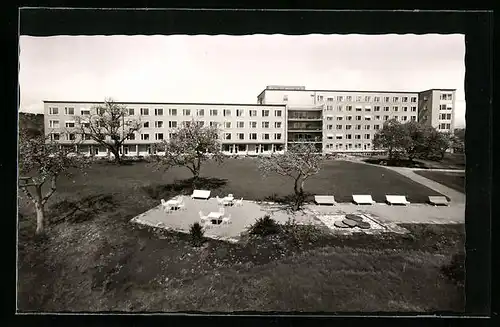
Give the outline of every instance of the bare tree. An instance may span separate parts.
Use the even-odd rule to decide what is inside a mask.
[[[193,175],[193,183],[195,184],[199,177],[202,163],[211,158],[220,164],[223,160],[224,156],[221,151],[220,134],[219,128],[214,126],[202,126],[201,122],[193,120],[174,130],[170,139],[159,144],[157,148],[165,152],[164,155],[158,155],[154,157],[155,163],[160,167],[164,169],[169,169],[175,166],[185,167],[189,169]]]
[[[20,129],[19,136],[18,168],[19,166],[18,186],[23,193],[34,203],[37,219],[36,235],[44,234],[45,216],[45,205],[50,197],[53,195],[57,188],[57,179],[62,174],[71,175],[71,168],[76,168],[83,169],[88,165],[88,161],[82,156],[75,154],[70,154],[74,149],[74,144],[67,146],[58,144],[48,138],[48,136],[42,135],[33,136],[28,130]],[[50,182],[50,188],[43,194],[43,189],[47,182]]]
[[[129,113],[127,108],[114,102],[113,100],[109,98],[105,100],[103,105],[96,106],[91,109],[95,112],[89,116],[79,116],[75,118],[79,129],[82,135],[88,135],[90,139],[107,148],[114,156],[115,163],[119,164],[121,162],[120,149],[126,140],[136,132],[140,130],[141,126],[140,121],[129,116]]]
[[[299,210],[305,199],[304,192],[304,187],[306,180],[320,171],[322,158],[321,155],[313,144],[309,143],[297,143],[290,146],[284,154],[272,154],[267,157],[261,157],[259,160],[259,169],[264,177],[272,173],[291,178],[294,180],[294,191],[295,197],[294,210]]]

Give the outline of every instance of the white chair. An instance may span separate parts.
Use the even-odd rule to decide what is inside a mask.
[[[165,212],[169,212],[170,211],[170,207],[168,206],[166,201],[163,199],[161,199],[161,204],[163,208],[163,209]]]
[[[428,199],[429,199],[429,203],[435,205],[433,206],[442,205],[448,206],[449,205],[449,201],[443,196],[429,196]]]
[[[238,207],[243,205],[243,198],[242,198],[238,200],[235,200],[234,205],[234,206]]]
[[[353,201],[356,204],[375,204],[375,201],[373,200],[371,195],[352,195]]]
[[[181,197],[178,201],[178,206],[179,210],[184,210],[186,209],[184,201],[185,200]]]
[[[225,213],[225,208],[224,207],[220,207],[219,210],[220,213],[224,215]]]
[[[335,203],[336,203],[333,195],[316,195],[314,196],[315,202],[316,204],[321,205],[335,205]]]
[[[224,201],[218,196],[216,196],[216,199],[218,203],[218,205],[223,205],[224,203]]]
[[[222,219],[222,223],[220,224],[230,224],[232,223],[231,219],[231,215],[230,213],[227,217],[223,217]]]
[[[190,197],[194,199],[197,198],[208,200],[208,199],[210,196],[210,191],[208,190],[193,190],[192,196]]]
[[[411,202],[407,201],[406,196],[400,195],[386,195],[386,201],[391,205],[397,204],[402,205],[406,205],[411,204],[409,203]]]

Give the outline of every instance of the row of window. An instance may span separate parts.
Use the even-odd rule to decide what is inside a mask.
[[[369,130],[371,129],[371,125],[363,125],[354,125],[354,128],[356,130],[361,130],[362,128],[365,130]],[[340,130],[344,129],[344,126],[342,125],[336,125],[335,128],[336,130]],[[353,126],[353,125],[345,125],[345,130],[351,130]],[[327,130],[334,130],[334,125],[327,125]],[[380,129],[380,125],[373,125],[373,130],[378,130]]]
[[[182,109],[182,116],[191,116],[193,112],[197,116],[205,116],[205,109]],[[63,112],[67,115],[75,115],[75,109],[72,107],[65,107]],[[59,115],[59,107],[49,107],[49,115]],[[221,109],[222,116],[227,117],[232,116],[232,109]],[[164,116],[164,108],[158,108],[154,110],[154,116]],[[149,108],[140,108],[140,116],[148,116],[150,113]],[[208,112],[209,116],[219,116],[219,109],[209,109]],[[168,110],[168,116],[178,116],[178,109],[172,108]],[[264,109],[259,111],[261,112],[261,117],[270,117],[270,110]],[[236,117],[244,117],[244,109],[236,109],[235,111]],[[258,110],[250,109],[248,113],[250,117],[258,117]],[[81,115],[90,115],[91,113],[90,109],[81,109]],[[274,110],[274,117],[282,117],[282,110]],[[135,108],[128,108],[128,115],[135,115]],[[103,114],[102,110],[99,114]]]
[[[443,130],[447,130],[451,129],[451,124],[449,123],[440,123],[438,127],[438,129]]]
[[[452,107],[450,105],[442,104],[441,104],[439,109],[442,110],[452,110]]]
[[[439,119],[444,120],[451,120],[452,118],[450,113],[447,114],[444,113],[440,114],[440,115]]]
[[[344,110],[348,112],[352,111],[353,106],[351,105],[346,105]],[[373,111],[377,112],[381,111],[381,106],[373,106]],[[342,112],[344,108],[342,105],[338,105],[336,108],[337,111]],[[409,108],[409,107],[405,106],[401,107],[401,108],[403,112],[408,112]],[[327,105],[326,109],[327,111],[331,111],[333,110],[333,106],[331,105]],[[365,112],[370,112],[372,111],[371,107],[366,106],[364,109]],[[383,111],[387,112],[390,110],[390,106],[383,106]],[[354,111],[359,112],[363,111],[363,107],[356,107]],[[399,111],[399,107],[397,106],[393,106],[392,108],[394,112],[398,112]],[[415,106],[411,106],[413,107],[410,107],[411,112],[415,112],[417,111],[417,107]]]
[[[336,150],[349,150],[353,148],[353,144],[351,143],[349,143],[345,144],[345,149],[344,146],[342,143],[337,143],[335,144],[326,144],[325,148],[328,149],[332,149],[335,147]],[[362,148],[362,144],[361,143],[357,143],[355,144],[354,145],[354,149],[360,149]],[[371,144],[369,143],[365,143],[367,144],[363,144],[365,150],[367,150],[371,148]]]
[[[363,96],[360,95],[356,96],[337,96],[336,99],[337,102],[372,102],[372,98],[374,102],[399,102],[408,103],[406,102],[417,103],[417,97],[413,97],[403,96],[404,97],[392,96],[392,100],[390,96],[379,97],[381,96]],[[324,96],[320,95],[317,95],[317,101],[324,101]],[[326,100],[328,102],[333,102],[335,98],[331,97],[327,97]],[[285,94],[284,101],[289,100]]]
[[[392,117],[396,120],[405,121],[411,120],[412,121],[416,121],[417,117],[415,116],[410,116],[410,118],[407,117],[409,116],[394,116]],[[370,121],[372,120],[372,116],[364,116],[364,120],[366,121]],[[345,117],[341,116],[336,116],[336,120],[339,121],[343,121]],[[355,120],[357,121],[361,121],[362,120],[362,116],[357,115],[359,116],[355,116]],[[346,116],[345,119],[347,121],[352,121],[353,116]],[[375,120],[381,120],[381,116],[375,114],[374,119]],[[327,121],[331,121],[333,120],[333,116],[327,116],[326,119]],[[384,117],[383,115],[383,120],[389,120],[389,116],[385,115]]]
[[[328,141],[329,140],[334,140],[332,139],[338,140],[342,140],[344,137],[344,135],[343,135],[339,134],[341,135],[336,135],[335,138],[332,136],[327,136]],[[371,134],[364,134],[364,139],[366,140],[370,140],[371,138]],[[353,134],[346,134],[345,137],[345,139],[353,139]],[[359,140],[361,139],[361,134],[354,134],[354,139]]]
[[[452,100],[452,94],[450,93],[444,93],[440,95],[440,100]]]

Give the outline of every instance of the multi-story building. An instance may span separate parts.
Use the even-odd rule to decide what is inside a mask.
[[[285,132],[284,117],[286,113],[286,105],[226,104],[198,103],[156,103],[116,102],[128,108],[129,117],[142,123],[141,129],[130,138],[125,141],[121,151],[125,156],[148,155],[154,150],[150,145],[169,139],[173,130],[189,122],[193,119],[206,126],[218,126],[221,131],[220,138],[223,152],[230,154],[254,154],[278,152],[284,151],[285,141]],[[52,101],[44,101],[45,109],[44,121],[46,134],[62,144],[71,144],[78,139],[78,151],[85,154],[103,156],[108,154],[107,149],[91,140],[81,140],[76,124],[75,117],[80,116],[91,115],[96,106],[102,104],[98,102]]]
[[[410,121],[420,121],[430,125],[441,131],[453,131],[454,123],[455,89],[435,89],[419,92],[323,90],[308,90],[303,86],[268,86],[257,96],[258,104],[175,103],[117,102],[129,109],[129,115],[141,121],[142,129],[126,142],[121,152],[126,156],[147,155],[156,150],[150,146],[162,140],[168,140],[173,130],[194,118],[202,124],[219,126],[221,130],[220,138],[223,152],[229,154],[262,154],[286,151],[288,145],[298,142],[311,142],[323,153],[359,151],[372,151],[372,141],[375,134],[382,127],[384,122],[393,118],[403,123]],[[75,129],[75,115],[90,115],[93,108],[100,102],[44,101],[45,111],[45,131],[54,139],[67,144],[80,137]],[[108,154],[106,149],[89,140],[84,140],[80,143],[78,151],[94,155],[103,156]]]

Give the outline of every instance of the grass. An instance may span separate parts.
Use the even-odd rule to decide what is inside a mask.
[[[448,172],[432,171],[415,171],[415,173],[444,185],[457,191],[465,194],[465,174],[463,173]]]
[[[395,160],[391,163],[387,163],[387,157],[374,156],[363,160],[366,162],[374,164],[380,164],[393,166],[414,168],[435,169],[465,169],[465,154],[458,154],[446,153],[443,159],[439,161],[433,160],[419,159],[415,159],[411,161],[405,158]]]
[[[464,311],[463,286],[457,285],[441,273],[441,266],[450,262],[453,254],[463,249],[464,237],[463,225],[405,225],[411,235],[386,234],[380,235],[334,236],[318,229],[313,241],[297,242],[296,237],[309,237],[313,231],[285,233],[263,237],[247,236],[242,244],[231,244],[208,239],[202,247],[193,247],[189,235],[148,228],[129,223],[130,219],[158,204],[157,196],[168,197],[190,187],[182,180],[190,177],[187,171],[176,169],[166,173],[155,172],[142,162],[129,165],[117,166],[105,164],[94,165],[85,176],[61,179],[58,191],[48,203],[48,238],[34,240],[35,219],[33,209],[24,199],[20,200],[19,234],[18,307],[21,311],[141,311],[183,311],[194,310],[209,311],[268,310],[325,311],[428,311],[441,310]],[[332,190],[343,190],[346,194],[361,187],[363,181],[373,190],[385,185],[408,187],[414,196],[428,192],[412,182],[377,167],[333,161],[326,166],[322,174],[305,186],[322,193]],[[260,178],[252,160],[238,159],[220,167],[210,164],[202,169],[202,175],[214,177],[205,182],[220,185],[215,194],[231,193],[247,198],[257,198],[292,187],[284,180],[273,177],[267,182]]]

